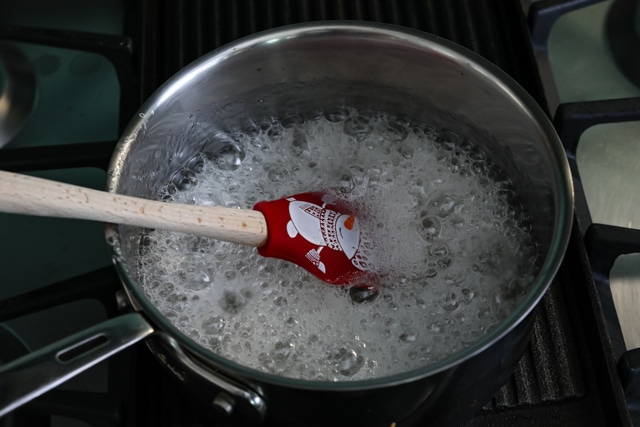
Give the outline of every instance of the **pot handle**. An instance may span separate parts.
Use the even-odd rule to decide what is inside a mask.
[[[6,414],[122,350],[152,334],[154,331],[150,324],[139,313],[130,313],[103,322],[46,346],[27,355],[0,366],[0,418]]]
[[[168,334],[163,332],[156,332],[152,339],[146,341],[147,345],[158,359],[164,365],[183,383],[187,384],[188,388],[197,392],[200,399],[206,401],[209,405],[228,416],[242,417],[243,425],[251,425],[260,423],[265,419],[267,408],[266,401],[259,392],[254,391],[251,387],[203,365],[195,358],[183,350],[176,340]]]

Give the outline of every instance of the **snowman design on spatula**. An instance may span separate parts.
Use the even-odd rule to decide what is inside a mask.
[[[286,231],[283,237],[289,241],[281,241],[273,245],[279,251],[269,250],[268,246],[261,250],[268,256],[274,256],[294,261],[325,281],[337,284],[346,284],[368,270],[367,255],[369,245],[361,230],[358,218],[346,209],[326,201],[334,199],[317,193],[304,193],[263,204],[258,203],[259,210],[264,210],[267,221],[272,223],[273,227],[283,227]],[[278,209],[279,215],[269,215],[267,209]],[[335,271],[348,273],[336,275]]]
[[[360,243],[360,226],[354,215],[342,214],[326,208],[326,202],[321,206],[308,202],[295,200],[294,198],[288,198],[290,220],[287,224],[287,233],[293,240],[299,235],[315,247],[309,249],[305,255],[322,273],[326,273],[326,267],[321,258],[323,249],[327,247],[335,251],[342,251],[347,258],[359,269],[364,270],[358,259],[354,259]]]

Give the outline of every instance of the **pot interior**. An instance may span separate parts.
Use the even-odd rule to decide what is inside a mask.
[[[289,166],[301,160],[294,173],[309,169],[311,161],[334,177],[333,165],[349,168],[339,155],[326,164],[327,150],[321,158],[287,157],[296,147],[296,136],[323,122],[323,132],[343,131],[346,145],[368,145],[378,156],[358,167],[368,181],[376,164],[389,160],[389,176],[400,176],[407,171],[407,151],[402,152],[402,145],[414,140],[410,157],[421,144],[451,145],[456,152],[472,150],[488,161],[488,177],[505,183],[506,204],[515,214],[516,229],[528,231],[537,257],[524,250],[529,268],[516,274],[528,278],[507,296],[515,301],[491,312],[492,301],[485,301],[489,316],[499,315],[492,324],[479,329],[454,352],[428,360],[406,372],[391,372],[396,376],[440,370],[475,354],[503,335],[529,313],[545,291],[559,265],[568,237],[572,215],[571,187],[564,155],[546,118],[526,93],[495,67],[463,49],[427,35],[385,26],[338,23],[288,27],[254,36],[207,55],[177,74],[153,95],[127,129],[115,153],[110,170],[109,191],[153,199],[170,198],[204,179],[192,177],[206,167],[220,168],[222,176],[214,173],[205,180],[220,197],[215,202],[236,205],[234,181],[228,177],[247,169],[258,170],[253,181],[268,181],[269,168],[255,157],[270,142],[287,148],[280,160]],[[236,328],[232,334],[246,334],[249,348],[255,340],[271,341],[272,352],[266,351],[265,366],[251,368],[278,375],[297,347],[282,337],[255,337],[237,312],[245,299],[260,295],[276,305],[302,298],[323,298],[323,293],[332,295],[327,304],[350,297],[345,290],[299,280],[314,291],[285,289],[265,296],[272,284],[252,283],[217,294],[208,304],[232,311],[232,318],[224,318],[214,310],[206,316],[206,289],[182,289],[180,280],[173,280],[167,298],[175,300],[172,307],[159,309],[140,283],[153,281],[140,262],[165,236],[151,235],[153,231],[120,225],[109,232],[117,261],[125,272],[125,284],[139,302],[161,324],[179,334],[191,348],[216,348],[225,344],[202,336],[202,329]],[[424,281],[423,286],[451,286],[430,310],[433,321],[407,326],[399,314],[394,325],[392,313],[374,327],[397,338],[396,351],[422,357],[431,351],[427,344],[408,350],[402,346],[430,333],[446,344],[449,326],[457,313],[446,313],[448,302],[452,312],[460,308],[478,283],[469,264],[470,276],[460,280],[445,264],[437,276],[410,275],[406,281]],[[345,377],[317,380],[349,380],[349,366],[366,364],[349,345],[321,350],[336,360],[336,370]],[[508,255],[513,241],[503,236],[504,247],[481,249],[476,258],[493,252],[495,270],[509,270],[514,262]],[[436,258],[438,237],[422,234],[425,261]],[[267,321],[287,323],[304,332],[304,321],[282,312]],[[400,137],[389,136],[385,144],[371,144],[371,138],[382,135],[366,127],[396,130]],[[320,136],[304,134],[304,148],[311,152],[327,143]],[[468,193],[438,203],[460,208],[470,200]],[[183,320],[188,310],[201,311],[198,330]],[[425,207],[437,197],[429,193],[436,178],[422,184]],[[397,296],[385,301],[385,286],[371,306],[397,303]],[[276,178],[263,195],[271,198],[280,196]],[[233,272],[214,283],[223,287],[238,280]],[[434,222],[444,220],[437,212],[423,226],[440,232]],[[442,174],[461,175],[460,168],[443,167]],[[422,221],[420,202],[408,205]],[[246,249],[238,249],[234,256],[242,260],[250,256]],[[366,310],[368,301],[354,305],[353,298],[349,303],[358,310]],[[289,267],[276,264],[260,268],[281,270]],[[488,293],[481,298],[505,298],[503,294]],[[203,203],[194,199],[176,197],[176,201]],[[365,126],[364,134],[353,130],[355,124]],[[194,244],[192,240],[177,251],[185,256],[185,248]],[[267,163],[277,163],[278,155],[267,158]],[[396,296],[404,283],[395,281]],[[325,327],[338,327],[327,317]],[[216,363],[232,364],[210,355]],[[238,352],[252,351],[239,344]],[[251,208],[251,196],[242,208]],[[314,337],[305,336],[306,347]],[[251,183],[251,171],[243,182]],[[368,150],[356,151],[363,158]],[[447,252],[456,245],[449,241]]]

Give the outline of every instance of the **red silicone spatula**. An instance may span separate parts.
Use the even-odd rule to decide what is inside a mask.
[[[261,256],[281,258],[299,265],[326,282],[333,284],[347,284],[367,271],[367,256],[359,222],[347,206],[335,201],[335,197],[321,192],[305,193],[272,201],[263,201],[256,204],[253,210],[168,203],[115,194],[29,176],[0,171],[0,212],[52,217],[82,219],[183,232],[235,243],[257,247]]]

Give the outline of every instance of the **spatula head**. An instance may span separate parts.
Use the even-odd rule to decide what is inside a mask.
[[[253,208],[262,213],[266,220],[269,237],[266,244],[257,249],[262,256],[280,258],[294,263],[304,268],[324,281],[333,284],[343,285],[351,283],[368,272],[369,253],[370,245],[362,232],[360,222],[351,209],[334,195],[320,192],[309,192],[272,201],[260,201]]]

